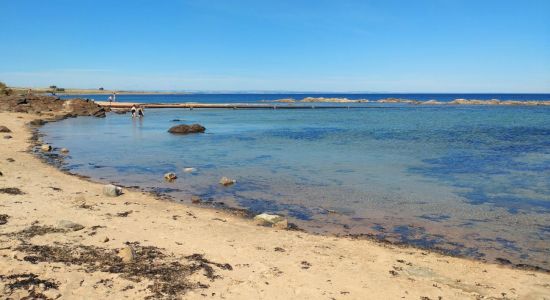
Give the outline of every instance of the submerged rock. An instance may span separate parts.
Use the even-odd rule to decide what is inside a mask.
[[[236,180],[232,179],[229,178],[224,176],[220,179],[219,183],[225,186],[227,186],[232,185],[236,183]]]
[[[192,196],[191,197],[191,202],[194,204],[198,204],[202,202],[202,200],[200,196],[194,195]]]
[[[125,247],[119,250],[117,255],[123,262],[127,263],[132,262],[135,258],[135,253],[134,249],[130,246],[125,246]]]
[[[116,197],[122,194],[122,188],[111,184],[110,184],[103,186],[103,194],[110,197]]]
[[[263,213],[254,217],[254,221],[258,224],[264,226],[269,226],[280,229],[286,229],[288,226],[288,220],[281,216],[264,213]]]
[[[52,147],[51,146],[47,144],[43,144],[42,146],[41,144],[41,150],[45,152],[48,152],[52,150]]]
[[[199,124],[194,124],[190,125],[180,124],[182,125],[178,125],[171,127],[168,131],[169,133],[176,134],[183,134],[198,133],[202,133],[205,131],[205,127]]]
[[[176,178],[177,180],[177,175],[175,173],[171,172],[164,174],[164,178],[165,180],[170,182],[175,180]]]
[[[70,152],[69,151],[67,148],[62,148],[60,151],[60,152],[65,154]]]
[[[196,168],[188,167],[189,168],[185,168],[182,170],[186,173],[192,173],[197,171],[197,170]]]
[[[4,126],[0,126],[0,133],[10,133],[11,131],[8,127]]]

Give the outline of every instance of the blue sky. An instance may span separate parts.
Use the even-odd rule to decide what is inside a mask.
[[[64,87],[167,90],[255,90],[334,91],[451,92],[550,92],[550,1],[542,0],[509,1],[477,0],[397,0],[359,1],[345,0],[201,1],[173,0],[169,1],[35,0],[0,0],[0,80],[15,86],[47,86],[54,84]]]

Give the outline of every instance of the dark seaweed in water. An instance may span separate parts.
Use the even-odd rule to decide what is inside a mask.
[[[233,270],[229,264],[222,264],[209,261],[200,254],[195,254],[182,258],[176,257],[163,253],[162,249],[151,246],[142,246],[136,242],[130,243],[135,251],[135,259],[129,263],[124,263],[121,258],[116,255],[116,250],[107,249],[93,246],[67,244],[58,246],[23,244],[15,249],[27,254],[24,259],[35,263],[41,262],[58,263],[82,266],[86,272],[103,272],[119,274],[123,278],[136,282],[146,279],[153,283],[146,287],[152,292],[151,299],[172,299],[180,297],[189,290],[208,287],[208,285],[198,282],[193,282],[188,278],[198,272],[203,271],[205,277],[212,281],[221,277],[215,274],[214,267],[226,270]]]

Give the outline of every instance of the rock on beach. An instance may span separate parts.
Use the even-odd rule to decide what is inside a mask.
[[[130,246],[125,246],[125,247],[119,250],[117,256],[120,257],[123,262],[127,263],[132,262],[135,258],[135,253],[134,249]]]
[[[83,225],[66,220],[61,220],[58,222],[58,226],[62,228],[67,229],[74,231],[78,231],[83,229],[85,228]]]
[[[43,144],[42,146],[41,144],[41,150],[45,152],[48,152],[52,150],[52,147],[51,146],[47,144]]]
[[[111,184],[110,184],[103,186],[103,194],[110,197],[116,197],[122,194],[122,188]]]
[[[0,133],[10,133],[11,131],[8,127],[4,126],[0,126]]]
[[[254,217],[254,221],[258,224],[264,226],[269,226],[280,229],[284,229],[288,228],[288,220],[281,216],[272,214],[263,213]]]

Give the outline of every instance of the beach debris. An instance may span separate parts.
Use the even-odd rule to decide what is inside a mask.
[[[171,127],[168,131],[169,133],[176,134],[183,134],[198,133],[202,133],[205,131],[205,127],[199,124],[185,125],[187,124],[182,124]]]
[[[0,225],[3,225],[7,223],[7,221],[10,217],[6,214],[0,214]]]
[[[171,172],[167,173],[164,174],[164,179],[169,182],[171,182],[175,180],[176,178],[177,180],[177,175],[175,173]]]
[[[8,158],[5,160],[11,163],[16,161],[12,158]]]
[[[130,211],[120,212],[116,214],[116,216],[121,217],[126,217],[133,212],[131,209]]]
[[[0,133],[11,133],[11,131],[8,127],[4,126],[0,126]]]
[[[83,229],[86,227],[82,225],[68,220],[61,220],[59,221],[58,222],[58,227],[74,231],[78,231]]]
[[[109,242],[110,239],[107,237],[105,237],[102,242],[104,243]]]
[[[231,179],[225,176],[220,179],[219,183],[225,186],[229,186],[235,184],[237,180]]]
[[[195,168],[189,167],[187,167],[182,170],[186,173],[192,173],[197,171],[197,169]]]
[[[75,196],[72,202],[77,206],[81,206],[86,204],[86,199],[84,195],[79,195]]]
[[[46,245],[39,245],[28,243],[21,243],[15,250],[24,254],[27,261],[54,263],[58,263],[77,267],[87,273],[100,272],[135,282],[148,282],[142,287],[151,293],[151,299],[178,299],[194,290],[202,290],[209,287],[204,282],[208,280],[212,282],[222,277],[217,274],[217,269],[230,271],[234,268],[229,264],[210,261],[201,254],[194,254],[182,257],[167,253],[163,249],[152,246],[142,246],[137,242],[125,244],[132,248],[132,263],[126,263],[119,255],[113,254],[113,250],[96,246],[73,243]]]
[[[194,195],[192,196],[191,197],[191,202],[194,204],[198,204],[202,202],[202,200],[200,196]]]
[[[69,151],[67,148],[62,148],[60,151],[60,152],[65,154],[70,152]]]
[[[35,119],[30,122],[30,125],[37,126],[41,126],[47,123],[45,122],[47,121],[45,121],[41,119]]]
[[[45,152],[48,152],[52,150],[52,149],[51,145],[46,144],[42,144],[40,149]]]
[[[129,245],[126,246],[119,250],[117,256],[121,258],[123,262],[127,263],[131,262],[135,259],[136,253],[135,255],[135,250]]]
[[[5,139],[10,139],[13,137],[10,135],[6,135],[2,137]]]
[[[288,227],[288,220],[281,216],[273,214],[262,213],[262,214],[257,215],[254,217],[254,221],[259,225],[266,226],[270,226],[274,228],[281,229],[287,229]]]
[[[111,184],[110,184],[103,186],[103,194],[110,197],[116,197],[122,194],[122,188]]]
[[[56,299],[62,296],[56,291],[59,287],[59,283],[51,279],[46,280],[41,278],[37,275],[32,273],[16,273],[18,274],[4,275],[0,275],[0,280],[5,285],[4,292],[9,295],[7,299]],[[18,295],[14,298],[12,297]]]
[[[3,174],[0,170],[0,176],[3,176]]]
[[[11,187],[13,188],[0,188],[0,193],[8,194],[13,195],[22,195],[26,193],[22,192],[19,188],[15,188]]]

